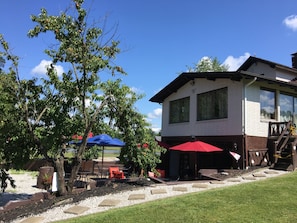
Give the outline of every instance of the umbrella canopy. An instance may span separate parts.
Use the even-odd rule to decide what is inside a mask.
[[[101,146],[110,146],[121,147],[125,146],[125,143],[119,139],[117,138],[113,138],[110,136],[106,134],[100,134],[87,139],[87,146],[96,146],[94,145]],[[74,140],[69,142],[71,144],[73,144],[79,145],[83,142],[80,140]]]
[[[171,147],[169,145],[164,142],[156,140],[158,145],[161,147],[166,148],[164,149],[168,149]]]
[[[119,139],[117,138],[113,138],[110,136],[106,134],[100,134],[88,139],[87,142],[87,146],[95,146],[93,145],[101,146],[103,147],[102,154],[101,169],[102,167],[101,174],[101,179],[102,177],[103,171],[104,153],[104,147],[109,147],[107,146],[116,147],[121,147],[125,146],[125,143]]]
[[[119,139],[117,138],[113,138],[110,136],[106,134],[100,134],[88,139],[87,141],[87,145],[90,146],[98,145],[99,146],[110,146],[121,147],[125,146],[125,143]]]
[[[83,136],[81,135],[75,134],[71,137],[72,139],[77,141],[78,140],[82,140],[83,138]],[[88,135],[88,139],[89,138],[93,137],[93,133],[91,131]],[[75,141],[72,141],[69,143],[74,144],[75,144]]]
[[[172,150],[184,152],[189,152],[206,153],[219,152],[223,152],[223,150],[222,149],[207,143],[200,141],[192,141],[184,143],[168,148],[170,149],[168,150]],[[183,171],[187,171],[183,173],[186,175],[190,175],[190,171],[195,171],[192,173],[196,179],[197,175],[197,155],[195,158],[195,164],[193,169],[193,167],[191,168],[189,167],[185,170]]]
[[[101,166],[103,170],[104,154],[104,147],[109,147],[107,146],[114,147],[124,147],[125,145],[125,143],[119,139],[117,138],[113,138],[110,136],[106,134],[99,134],[101,135],[96,135],[92,137],[87,139],[87,146],[89,147],[97,145],[97,146],[101,146],[103,147],[102,152],[102,157]],[[82,141],[81,140],[77,141],[78,140],[74,140],[69,142],[69,143],[72,144],[80,145]],[[102,177],[102,170],[101,172],[101,179]]]
[[[222,149],[207,143],[200,141],[193,141],[184,143],[171,147],[170,146],[170,150],[174,150],[188,152],[220,152],[224,151]]]

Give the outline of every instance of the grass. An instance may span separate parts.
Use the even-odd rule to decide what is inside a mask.
[[[38,171],[32,171],[24,170],[18,169],[20,170],[14,169],[9,169],[9,174],[13,174],[17,175],[18,174],[27,174],[33,177],[36,177],[38,175]]]
[[[230,223],[234,222],[239,223],[258,223],[267,222],[272,223],[276,222],[286,223],[297,222],[296,208],[297,206],[297,192],[296,188],[297,180],[297,172],[293,172],[280,177],[272,178],[260,181],[200,192],[165,199],[117,209],[112,209],[108,211],[100,213],[62,221],[60,222],[73,223],[102,222],[108,223],[133,222],[151,223],[152,222],[168,222],[173,223],[177,222],[204,223]]]

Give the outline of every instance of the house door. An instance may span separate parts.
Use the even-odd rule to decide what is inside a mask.
[[[179,173],[179,166],[180,156],[180,152],[178,151],[170,151],[169,166],[169,174],[170,178],[176,178],[180,176]]]
[[[186,179],[190,177],[191,176],[191,172],[190,163],[189,153],[182,153],[180,154],[180,158],[179,173],[181,178]]]

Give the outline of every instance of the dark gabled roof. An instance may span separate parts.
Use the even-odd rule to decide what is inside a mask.
[[[281,69],[286,70],[297,73],[297,69],[290,67],[277,63],[270,61],[255,57],[251,56],[238,68],[237,72],[238,71],[242,70],[244,71],[248,70],[249,67],[255,63],[260,62],[268,65],[273,68],[277,68],[276,67]]]
[[[267,81],[270,83],[274,83],[278,84],[282,86],[287,86],[292,88],[297,89],[297,85],[295,81],[288,83],[269,78],[260,74],[252,73],[246,71],[253,63],[260,62],[267,64],[272,67],[278,67],[282,69],[292,71],[290,72],[295,72],[297,77],[297,70],[286,66],[269,61],[254,57],[251,56],[241,65],[237,71],[233,72],[186,72],[181,74],[161,90],[148,101],[154,102],[161,103],[170,95],[175,92],[184,85],[188,82],[197,78],[205,78],[209,80],[215,80],[218,78],[222,79],[223,78],[227,78],[233,80],[239,81],[244,78],[247,79],[252,79],[257,78],[257,81]]]
[[[177,91],[177,90],[188,82],[197,78],[205,78],[209,80],[214,80],[218,78],[225,78],[237,80],[239,81],[241,78],[240,74],[236,72],[186,72],[188,73],[183,73],[181,74],[171,82],[155,95],[150,99],[151,102],[155,102],[162,103],[164,100],[166,98],[171,94]]]

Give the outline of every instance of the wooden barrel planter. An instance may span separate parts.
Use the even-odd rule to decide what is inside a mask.
[[[55,167],[48,166],[44,166],[39,168],[39,174],[37,180],[37,188],[46,189],[48,190],[51,186],[53,178],[54,168]]]

